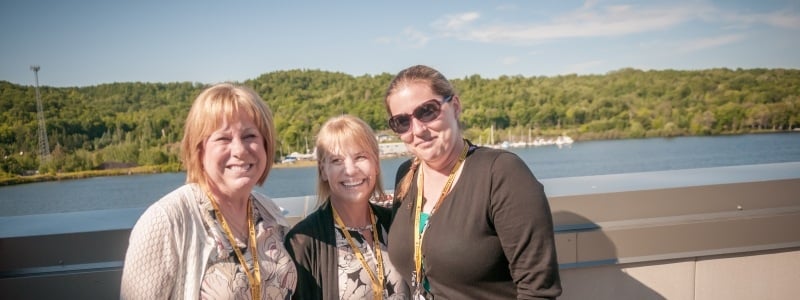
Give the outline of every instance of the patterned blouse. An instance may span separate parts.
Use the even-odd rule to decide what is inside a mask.
[[[250,286],[247,275],[244,271],[220,224],[216,219],[213,206],[206,197],[200,204],[206,213],[203,217],[205,224],[211,233],[216,243],[215,251],[211,253],[210,261],[203,277],[200,293],[201,299],[251,299]],[[255,221],[257,248],[262,281],[261,286],[261,299],[289,299],[296,285],[297,273],[295,266],[283,245],[284,232],[280,232],[280,227],[274,219],[267,213],[261,214],[257,206],[253,205],[253,217]],[[246,260],[249,270],[252,270],[252,262],[253,256],[246,242],[236,238],[236,243]]]
[[[368,271],[364,269],[360,261],[344,236],[341,227],[336,223],[336,243],[338,251],[338,268],[339,298],[343,300],[350,299],[373,299],[372,282]],[[396,272],[389,259],[387,244],[382,243],[380,244],[383,260],[385,277],[384,294],[384,299],[409,299],[410,293],[406,285],[402,283],[402,278],[400,274]],[[365,243],[365,237],[357,230],[350,228],[349,232],[355,243],[363,255],[369,266],[373,271],[377,270],[375,253],[372,245],[371,240]],[[380,236],[388,236],[388,233],[384,230]]]

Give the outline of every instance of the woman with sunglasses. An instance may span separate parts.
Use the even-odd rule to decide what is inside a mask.
[[[389,126],[405,144],[414,157],[400,166],[396,175],[395,214],[389,237],[390,243],[389,252],[392,263],[411,287],[414,298],[475,299],[552,299],[562,294],[555,248],[552,218],[543,186],[519,157],[508,151],[475,146],[463,137],[459,125],[462,103],[451,83],[438,70],[417,64],[399,72],[390,83],[385,96],[385,104],[389,117]]]

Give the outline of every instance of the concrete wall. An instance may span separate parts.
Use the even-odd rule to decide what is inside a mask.
[[[741,167],[568,178],[543,181],[549,197],[556,227],[556,242],[564,289],[563,299],[795,299],[800,293],[800,162]],[[0,217],[0,299],[118,299],[121,270],[130,228],[144,209],[119,210],[8,217]]]
[[[639,263],[605,265],[592,267],[565,269],[561,272],[564,292],[559,299],[668,299],[683,300],[756,299],[773,300],[796,299],[800,293],[800,248],[777,251],[761,251],[700,258],[680,259]]]

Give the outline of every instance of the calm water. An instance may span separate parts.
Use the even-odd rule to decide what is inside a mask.
[[[570,147],[559,148],[554,146],[510,149],[521,157],[539,179],[666,170],[800,161],[800,133],[780,133],[709,137],[689,137],[577,142]],[[0,216],[5,216],[122,208],[145,207],[184,183],[185,173],[163,174],[104,177],[75,180],[36,183],[4,187],[0,187]],[[316,172],[314,167],[274,169],[263,186],[256,189],[274,198],[313,195],[315,191]],[[396,169],[407,158],[395,158],[382,161],[384,187],[391,190]]]

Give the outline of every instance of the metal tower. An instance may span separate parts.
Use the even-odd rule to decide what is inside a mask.
[[[39,90],[38,76],[38,72],[40,68],[38,65],[34,65],[29,68],[34,71],[35,77],[35,91],[37,107],[38,131],[38,152],[40,160],[40,166],[47,162],[50,158],[50,152],[44,116],[42,103]]]

